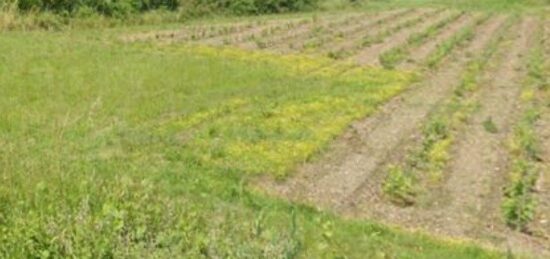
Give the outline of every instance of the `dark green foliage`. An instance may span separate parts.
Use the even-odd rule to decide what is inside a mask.
[[[63,14],[73,14],[82,9],[91,9],[98,13],[110,16],[123,16],[132,13],[140,12],[157,9],[175,10],[180,9],[185,12],[196,15],[211,13],[249,14],[270,13],[276,13],[302,10],[316,5],[317,0],[19,0],[17,3],[19,9],[23,11],[37,10],[46,11],[50,11]]]

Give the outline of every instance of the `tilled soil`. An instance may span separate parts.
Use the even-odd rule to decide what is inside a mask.
[[[375,35],[396,25],[397,24],[409,21],[430,13],[435,11],[433,10],[427,9],[425,10],[407,10],[407,12],[401,12],[375,21],[357,31],[352,34],[327,43],[319,51],[324,53],[331,51],[345,51],[353,53],[361,49],[362,40],[366,37]]]
[[[320,52],[337,41],[340,36],[342,37],[339,41],[350,41],[355,42],[349,38],[360,37],[363,30],[386,28],[391,24],[416,14],[426,12],[419,10],[395,10],[382,13],[374,17],[352,24],[348,24],[343,27],[337,27],[329,28],[329,33],[323,33],[320,35],[311,37],[311,34],[301,38],[295,39],[287,44],[278,46],[275,50],[276,53],[284,54],[297,53],[308,51],[313,53]],[[318,45],[312,50],[308,50],[308,44]]]
[[[329,19],[323,19],[315,22],[304,24],[288,30],[282,30],[277,33],[270,35],[266,37],[260,37],[259,40],[264,41],[268,43],[270,49],[282,44],[295,41],[300,41],[306,38],[308,38],[310,33],[317,28],[325,28],[345,26],[347,24],[356,22],[358,20],[367,20],[374,19],[369,15],[360,14],[347,17],[337,17],[333,20]],[[252,41],[243,41],[236,45],[237,47],[241,48],[254,50],[259,48],[256,42]],[[375,17],[379,16],[384,14],[376,14]]]
[[[447,12],[437,13],[437,18],[433,19],[426,19],[411,28],[400,31],[386,39],[381,43],[375,44],[362,50],[353,57],[359,65],[379,65],[379,56],[384,52],[402,44],[405,43],[410,35],[426,30],[429,27],[434,24],[439,20],[443,19],[446,15],[450,15]]]
[[[403,63],[400,68],[409,70],[415,68],[416,66],[427,58],[429,54],[433,52],[438,46],[440,44],[454,35],[474,20],[475,15],[463,15],[455,21],[447,25],[448,27],[442,30],[436,37],[429,41],[425,44],[423,44],[417,48],[411,50],[410,53],[411,53],[407,61],[407,63]]]

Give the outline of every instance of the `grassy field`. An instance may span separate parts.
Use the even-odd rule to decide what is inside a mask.
[[[454,21],[458,14],[431,10],[435,18],[387,20],[377,12],[346,12],[344,16],[332,13],[294,15],[268,18],[275,24],[254,19],[239,21],[200,21],[183,29],[151,34],[155,27],[46,31],[2,31],[0,46],[0,258],[11,258],[377,258],[502,258],[507,253],[461,238],[434,237],[423,230],[411,231],[363,217],[343,217],[333,210],[325,210],[268,195],[252,184],[261,176],[281,180],[293,177],[298,166],[318,160],[354,122],[376,114],[384,104],[413,88],[426,77],[425,70],[446,66],[447,58],[474,38],[474,32],[489,16],[473,17],[455,34],[439,39],[420,60],[412,61],[402,56],[385,68],[377,55],[370,59],[368,53],[416,52]],[[466,84],[482,70],[495,49],[489,49],[486,55],[468,62],[469,68],[461,80]],[[430,1],[393,1],[383,4],[367,3],[378,8],[421,6],[434,8]],[[544,86],[544,60],[536,59],[533,80]],[[469,100],[468,96],[442,106],[441,116],[453,116],[453,107]],[[371,33],[364,34],[363,27],[348,28],[364,18],[356,15],[367,15],[364,26],[379,26]],[[533,128],[533,121],[521,121],[518,127]],[[378,40],[365,46],[362,40],[377,35]],[[505,10],[514,9],[518,3],[509,0]],[[315,47],[306,47],[308,41],[317,41]],[[326,29],[329,24],[338,25],[337,30]],[[544,56],[542,43],[536,50]],[[528,157],[529,163],[535,163],[535,157]]]

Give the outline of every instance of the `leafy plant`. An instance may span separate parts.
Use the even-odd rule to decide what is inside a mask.
[[[414,202],[414,198],[416,193],[413,187],[413,177],[410,173],[406,172],[401,168],[396,166],[390,166],[387,172],[387,177],[384,183],[383,188],[384,193],[389,197],[391,201],[397,204],[402,205],[412,205]]]
[[[486,131],[493,134],[498,132],[498,129],[496,125],[493,121],[491,117],[487,117],[482,123],[483,127],[485,130]]]

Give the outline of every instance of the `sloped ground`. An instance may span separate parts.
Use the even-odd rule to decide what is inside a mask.
[[[299,69],[300,73],[311,74],[327,70],[346,77],[346,73],[359,67],[380,67],[383,54],[398,48],[406,51],[397,68],[415,71],[420,75],[419,81],[409,86],[407,90],[388,100],[365,118],[355,122],[324,151],[317,157],[298,166],[292,176],[284,180],[275,180],[268,176],[261,177],[254,183],[268,193],[356,218],[371,218],[385,223],[423,230],[438,235],[477,240],[503,249],[545,257],[550,256],[548,218],[548,195],[549,191],[547,109],[543,111],[537,129],[544,155],[542,172],[537,182],[536,196],[539,201],[534,223],[534,232],[547,233],[542,235],[534,235],[510,229],[502,218],[501,203],[511,166],[506,144],[522,108],[519,103],[522,80],[528,76],[526,56],[536,43],[533,39],[536,33],[547,33],[549,21],[543,18],[524,15],[517,19],[510,14],[491,15],[483,13],[467,12],[453,18],[454,12],[435,9],[403,9],[380,13],[356,14],[345,16],[322,16],[302,19],[266,21],[256,25],[227,25],[209,28],[199,27],[187,28],[182,31],[139,35],[136,39],[189,44],[196,47],[206,44],[227,49],[237,48],[253,52],[301,55],[326,58],[331,60],[310,69]],[[437,112],[457,97],[457,91],[465,82],[463,77],[490,48],[496,48],[473,79],[479,89],[473,89],[466,100],[478,107],[461,116],[444,152],[442,174],[433,179],[422,179],[420,184],[423,189],[414,202],[406,206],[394,204],[385,192],[383,187],[388,177],[388,166],[406,164],[412,154],[424,144],[423,129]],[[413,41],[420,35],[429,35],[424,39]],[[536,31],[541,23],[545,31]],[[434,25],[446,21],[438,27]]]

